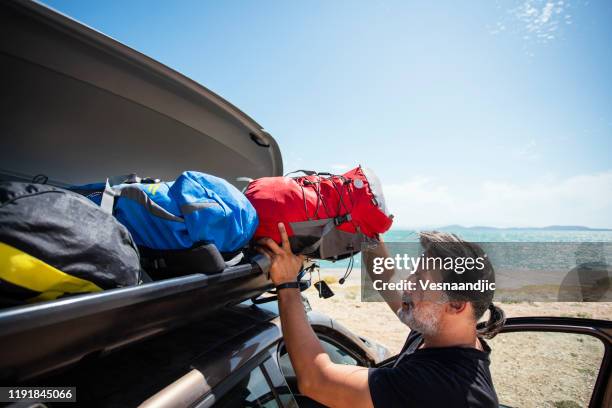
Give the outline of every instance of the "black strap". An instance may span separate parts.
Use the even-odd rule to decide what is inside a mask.
[[[298,281],[295,281],[291,282],[287,282],[276,286],[275,289],[278,291],[282,289],[289,288],[300,288],[300,285]]]
[[[400,354],[393,365],[393,367],[396,367],[402,359],[406,356],[414,353],[422,343],[423,339],[422,335],[420,333],[416,335],[415,335],[410,344],[404,346],[403,350],[400,353]]]
[[[143,247],[140,246],[141,264],[155,280],[163,279],[174,276],[183,276],[189,274],[200,273],[208,275],[212,275],[222,272],[227,266],[223,256],[214,244],[208,243],[198,243],[193,248],[176,250],[160,250]]]

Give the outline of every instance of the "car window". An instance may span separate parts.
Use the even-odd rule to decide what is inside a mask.
[[[326,352],[334,363],[348,365],[358,365],[357,360],[350,355],[347,351],[340,347],[324,339],[320,339],[320,342]]]
[[[343,348],[325,339],[319,339],[322,346],[325,351],[329,356],[332,362],[339,364],[350,365],[359,365],[358,361],[354,358]],[[291,364],[289,356],[286,352],[282,352],[279,358],[279,365],[283,374],[287,376],[295,377],[295,373]]]
[[[275,397],[261,368],[258,366],[242,379],[232,389],[225,393],[215,405],[215,407],[237,408],[246,407],[259,407],[266,408],[279,407]]]
[[[298,406],[293,394],[287,384],[285,378],[279,368],[274,359],[270,358],[263,363],[264,368],[277,395],[281,403],[284,407],[297,408]]]
[[[598,339],[590,335],[552,332],[525,332],[502,333],[488,342],[492,348],[491,359],[491,373],[500,404],[511,407],[557,407],[572,408],[588,406],[601,365],[605,349],[604,344]]]

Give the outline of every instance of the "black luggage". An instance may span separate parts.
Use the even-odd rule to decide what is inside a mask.
[[[15,182],[1,182],[0,187],[0,306],[9,306],[42,300],[54,299],[68,295],[141,284],[142,277],[138,250],[127,229],[112,216],[81,195],[49,185]]]

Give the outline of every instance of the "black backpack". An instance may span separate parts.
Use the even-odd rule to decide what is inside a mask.
[[[8,306],[43,300],[48,300],[74,294],[100,291],[106,289],[135,285],[143,282],[138,250],[127,229],[115,219],[83,196],[64,189],[48,185],[16,182],[0,182],[0,306]]]

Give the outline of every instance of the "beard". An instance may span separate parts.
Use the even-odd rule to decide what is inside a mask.
[[[432,336],[437,334],[439,327],[440,305],[433,303],[421,307],[417,310],[409,295],[403,293],[402,297],[402,301],[404,304],[397,312],[399,319],[411,329],[416,331],[426,336]]]

